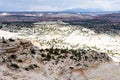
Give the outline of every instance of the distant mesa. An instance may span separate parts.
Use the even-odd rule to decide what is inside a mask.
[[[85,13],[92,12],[90,13],[95,12],[99,13],[110,12],[119,12],[117,11],[109,11],[98,9],[88,9],[90,8],[87,9],[75,8],[71,9],[67,9],[62,12],[69,12],[80,13],[81,12],[82,13],[87,12]]]

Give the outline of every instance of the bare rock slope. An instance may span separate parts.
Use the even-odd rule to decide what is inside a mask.
[[[106,73],[108,72],[104,71],[105,69],[111,72],[110,69],[115,68],[119,70],[118,67],[113,64],[111,59],[107,54],[99,52],[94,50],[88,49],[81,49],[77,50],[69,49],[52,49],[54,48],[46,49],[40,49],[34,46],[30,41],[21,39],[15,39],[9,38],[11,39],[7,39],[1,38],[3,39],[0,39],[0,62],[0,79],[3,80],[19,80],[23,79],[28,80],[107,80],[109,79],[104,76],[111,74],[109,75],[113,75],[110,73]],[[115,79],[110,79],[113,80],[119,80],[118,77]],[[105,72],[104,75],[102,75],[102,72]],[[119,73],[114,72],[117,74]],[[108,65],[108,69],[107,67]],[[94,74],[93,72],[94,70]]]

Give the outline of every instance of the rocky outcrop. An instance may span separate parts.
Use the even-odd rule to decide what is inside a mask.
[[[7,39],[2,38],[1,40],[0,38],[0,65],[6,65],[9,69],[13,69],[18,70],[20,69],[28,71],[36,71],[41,73],[47,76],[48,76],[52,75],[54,79],[55,78],[59,80],[64,78],[61,78],[65,75],[63,74],[69,74],[73,73],[77,71],[79,71],[83,74],[82,70],[87,69],[93,67],[97,67],[100,63],[111,62],[111,58],[109,58],[107,54],[99,52],[89,49],[86,50],[82,49],[77,50],[69,49],[52,49],[54,48],[46,49],[40,49],[34,46],[31,42],[27,40],[17,39]],[[68,80],[68,78],[65,78],[64,80]]]

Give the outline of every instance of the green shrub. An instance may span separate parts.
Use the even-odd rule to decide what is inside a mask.
[[[28,71],[39,67],[35,64],[32,64],[30,65],[24,69]]]
[[[12,59],[16,59],[18,57],[14,54],[13,54],[8,57],[8,58]]]
[[[41,57],[45,57],[46,55],[45,54],[41,54]]]
[[[22,60],[18,60],[18,62],[22,63],[23,61]]]
[[[35,51],[32,47],[30,50],[31,54],[35,54]]]
[[[19,66],[16,64],[11,64],[10,66],[16,69],[19,69]]]
[[[14,42],[15,40],[11,38],[10,37],[9,41]]]
[[[2,43],[7,43],[7,42],[3,36],[2,39]]]

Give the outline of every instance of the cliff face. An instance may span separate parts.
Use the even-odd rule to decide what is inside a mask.
[[[105,63],[110,63],[112,62],[111,58],[109,58],[107,54],[99,52],[89,49],[86,50],[82,49],[77,50],[69,49],[52,49],[54,48],[46,49],[40,49],[34,46],[30,41],[21,39],[6,39],[2,38],[1,40],[0,38],[0,60],[1,58],[0,63],[1,69],[0,72],[1,74],[4,73],[0,79],[4,79],[4,75],[7,74],[7,76],[11,77],[11,79],[9,80],[16,80],[13,78],[18,78],[18,80],[20,79],[20,78],[20,74],[23,78],[22,72],[23,74],[30,72],[28,73],[31,73],[27,75],[26,76],[26,80],[30,80],[28,79],[27,79],[30,75],[30,74],[36,75],[31,77],[31,80],[56,80],[54,79],[61,80],[66,80],[70,79],[75,80],[80,79],[82,80],[87,79],[87,76],[85,72],[88,70],[95,68],[96,69],[100,64]],[[19,76],[17,77],[12,77],[17,75],[15,75],[15,74],[16,72]],[[77,76],[74,74],[80,75],[76,78],[75,76]],[[3,68],[2,70],[2,66],[4,66],[5,70]],[[19,70],[20,72],[17,73]],[[12,74],[13,76],[9,75]],[[36,74],[37,72],[38,74]],[[73,77],[70,77],[71,76]]]

